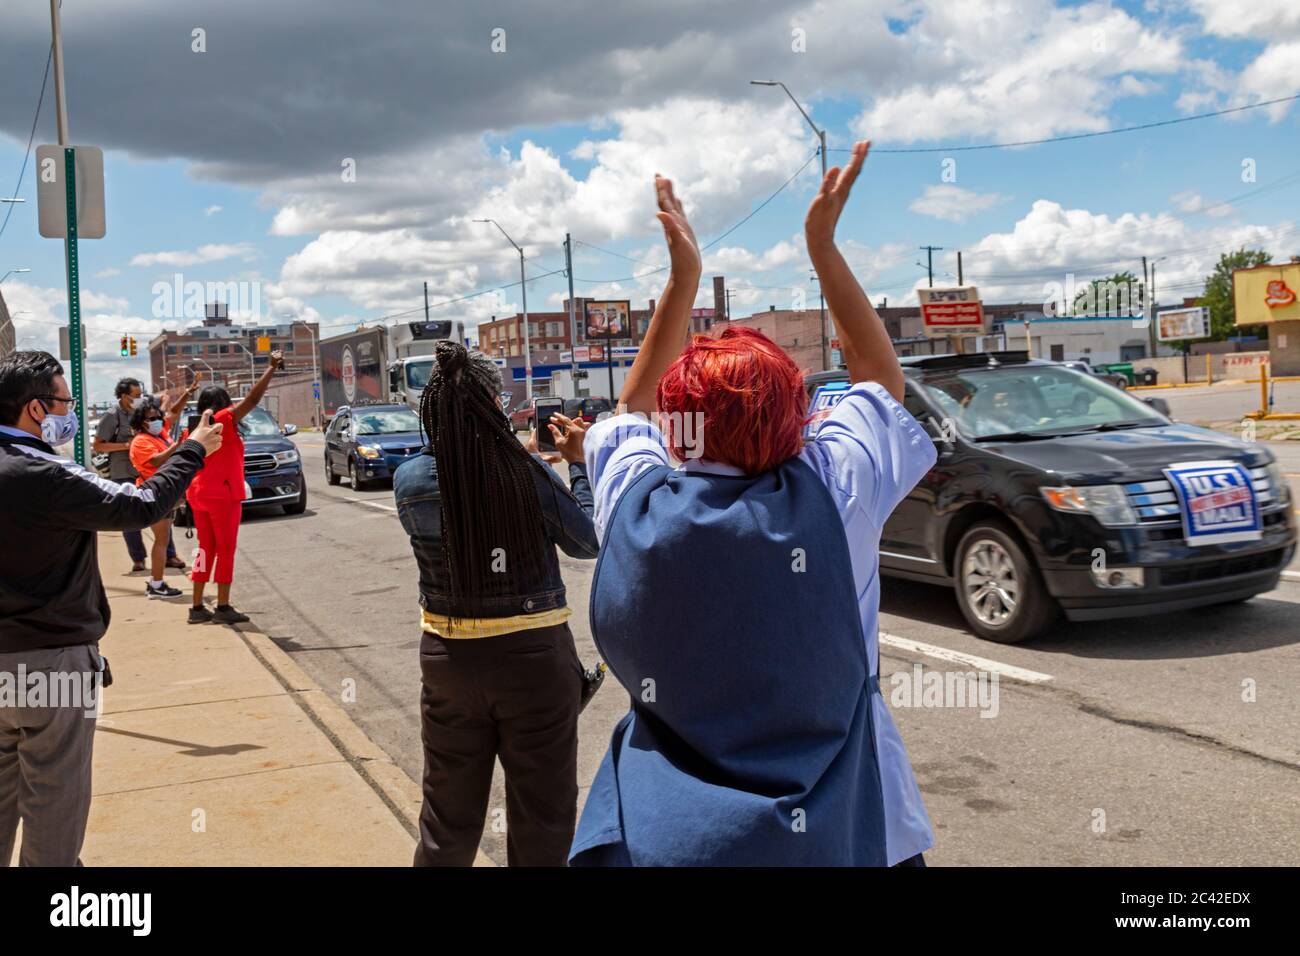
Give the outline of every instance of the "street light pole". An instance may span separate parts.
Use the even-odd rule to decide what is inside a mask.
[[[531,400],[533,396],[533,382],[531,358],[531,343],[527,305],[526,290],[525,257],[523,248],[516,243],[495,219],[478,219],[474,222],[493,224],[519,253],[520,265],[524,345],[526,398]]]
[[[16,269],[12,269],[8,271],[2,276],[0,276],[0,283],[3,283],[11,274],[28,273],[32,270],[29,268],[18,268]]]
[[[313,372],[313,387],[316,410],[316,423],[319,428],[323,420],[323,410],[321,406],[321,399],[318,365],[318,348],[315,334],[311,328],[311,324],[301,320],[295,320],[295,324],[302,324],[308,332],[312,342]],[[427,315],[427,282],[426,284],[426,319]]]
[[[824,182],[828,169],[828,165],[825,129],[818,127],[783,82],[770,80],[750,80],[751,85],[768,86],[779,86],[794,104],[818,138],[822,178]],[[823,370],[830,369],[829,333],[825,306],[823,298],[820,315]]]

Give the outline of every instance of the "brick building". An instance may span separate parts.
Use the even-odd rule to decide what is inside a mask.
[[[313,370],[319,331],[319,324],[296,321],[277,324],[233,325],[224,306],[210,304],[202,324],[179,331],[164,330],[149,342],[151,380],[154,391],[161,391],[188,383],[196,373],[206,379],[216,378],[234,393],[241,393],[265,370],[271,349],[283,351],[287,371],[309,371]],[[262,336],[270,339],[270,350],[258,351],[258,341]]]

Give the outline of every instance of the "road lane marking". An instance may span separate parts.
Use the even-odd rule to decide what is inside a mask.
[[[1286,580],[1291,581],[1300,582],[1300,572],[1290,571],[1284,571],[1281,572],[1281,577]]]
[[[386,505],[378,502],[348,497],[341,499],[350,503],[358,504],[396,514],[397,510],[396,506]]]
[[[1015,680],[1030,683],[1043,683],[1054,679],[1051,675],[1045,674],[938,646],[924,643],[881,631],[879,635],[880,645],[926,655],[939,659],[966,665]]]

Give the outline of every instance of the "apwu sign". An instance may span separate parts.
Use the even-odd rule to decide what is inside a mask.
[[[1185,537],[1188,544],[1198,546],[1259,539],[1263,533],[1258,505],[1249,471],[1238,462],[1221,460],[1174,464],[1163,470],[1180,502]]]

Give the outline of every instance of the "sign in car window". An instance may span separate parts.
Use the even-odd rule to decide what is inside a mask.
[[[1164,470],[1180,503],[1185,538],[1190,545],[1198,546],[1260,539],[1262,528],[1258,505],[1249,472],[1239,463],[1227,460],[1180,463],[1171,465]]]
[[[820,427],[821,423],[830,413],[852,386],[849,381],[836,381],[819,386],[814,394],[809,408],[810,418],[804,428],[803,435],[805,440],[811,439]]]

